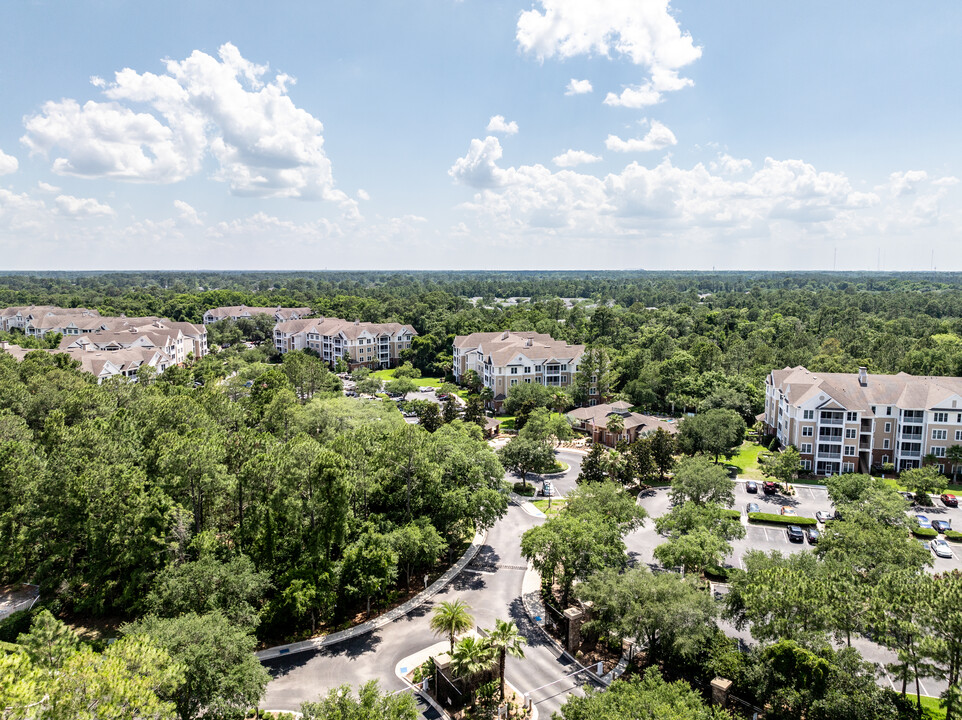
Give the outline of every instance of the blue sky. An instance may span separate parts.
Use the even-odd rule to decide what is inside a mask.
[[[411,0],[405,3],[103,2],[17,2],[0,6],[0,267],[7,269],[639,268],[664,269],[926,269],[962,270],[958,240],[962,226],[962,92],[962,5],[938,2],[668,2],[653,0]]]

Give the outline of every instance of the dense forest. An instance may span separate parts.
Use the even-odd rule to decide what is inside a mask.
[[[422,576],[441,570],[478,528],[491,526],[508,507],[503,469],[521,461],[491,452],[475,423],[449,418],[430,427],[407,424],[393,404],[343,397],[340,379],[309,353],[276,354],[264,323],[210,326],[210,344],[232,346],[157,376],[143,371],[137,383],[115,380],[99,385],[67,356],[34,352],[21,362],[0,352],[0,582],[36,582],[51,616],[34,614],[15,627],[0,627],[0,641],[43,645],[58,636],[65,649],[55,663],[41,653],[15,673],[63,683],[65,664],[120,663],[144,653],[175,673],[153,689],[184,718],[213,713],[222,697],[234,697],[235,707],[255,701],[267,678],[255,662],[236,688],[204,686],[197,669],[229,660],[241,669],[256,643],[300,637],[351,622],[423,585]],[[658,412],[733,410],[750,426],[762,406],[764,376],[774,367],[802,364],[816,371],[852,371],[962,374],[962,276],[726,273],[133,273],[18,275],[0,276],[0,306],[39,304],[92,307],[103,314],[156,315],[199,323],[205,309],[222,305],[309,306],[321,315],[412,324],[419,333],[404,359],[434,378],[450,373],[452,336],[478,331],[533,330],[591,347],[587,363],[611,394]],[[54,618],[104,618],[126,639],[93,658]],[[531,443],[538,421],[513,446]],[[265,343],[252,349],[236,342],[240,336]],[[197,654],[199,637],[208,639],[206,659]],[[664,471],[652,458],[650,473]]]

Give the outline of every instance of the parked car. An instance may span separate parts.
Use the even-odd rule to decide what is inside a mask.
[[[952,552],[947,542],[940,538],[938,538],[931,541],[929,544],[930,549],[940,558],[952,558],[953,556]]]
[[[915,498],[915,494],[910,492],[904,491],[898,493],[905,499],[910,502],[914,502]]]
[[[920,514],[916,514],[916,519],[920,528],[932,528],[932,524],[928,517],[924,515]]]
[[[543,483],[540,494],[546,497],[554,496],[555,494],[551,481],[545,480]]]
[[[729,474],[730,479],[736,479],[741,469],[737,466],[727,464],[723,466]]]
[[[803,542],[804,534],[800,526],[792,525],[787,528],[788,539],[792,542]]]
[[[770,495],[776,493],[778,489],[777,484],[773,481],[764,481],[763,486],[763,490],[766,495]]]
[[[809,528],[806,533],[809,544],[813,545],[818,543],[818,541],[820,536],[819,531],[813,528]]]
[[[817,511],[815,515],[818,522],[825,523],[835,518],[832,512],[826,511]]]
[[[749,493],[758,493],[758,488],[757,483],[753,480],[749,480],[746,484],[746,491]]]
[[[789,516],[794,517],[798,515],[795,509],[789,506],[782,506],[780,510],[780,514],[784,516]]]
[[[940,533],[951,531],[951,520],[940,520],[932,520],[931,525],[933,529]]]
[[[947,493],[941,495],[940,498],[944,505],[951,507],[958,507],[958,498],[953,494]]]
[[[756,513],[760,512],[759,504],[753,502],[752,503],[748,503],[747,508],[747,513]]]

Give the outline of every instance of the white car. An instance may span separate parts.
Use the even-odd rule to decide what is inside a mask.
[[[952,552],[946,541],[942,539],[934,539],[929,544],[930,549],[940,558],[952,558],[953,556]]]
[[[548,480],[544,480],[541,491],[541,495],[547,497],[553,496],[555,494],[552,483]]]

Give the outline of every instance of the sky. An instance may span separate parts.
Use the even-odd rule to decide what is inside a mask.
[[[962,2],[890,0],[775,2],[768,0],[373,0],[363,2],[176,0],[157,2],[19,0],[0,4],[0,270],[242,269],[247,270],[399,269],[573,269],[962,270]]]

